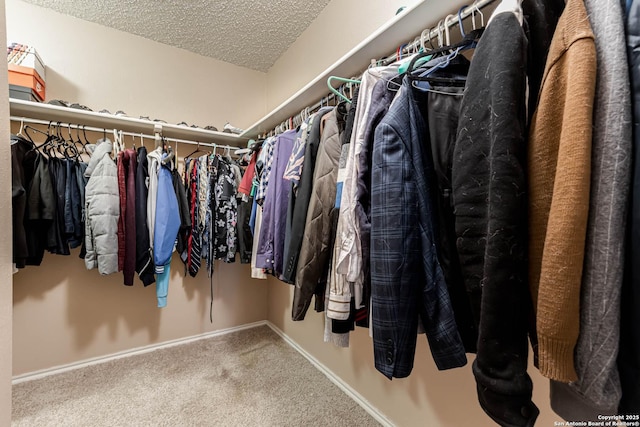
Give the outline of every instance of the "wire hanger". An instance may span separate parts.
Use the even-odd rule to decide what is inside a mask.
[[[195,150],[184,157],[185,159],[193,157],[193,155],[199,152],[206,152],[203,150],[201,150],[200,142],[197,142],[197,145]]]

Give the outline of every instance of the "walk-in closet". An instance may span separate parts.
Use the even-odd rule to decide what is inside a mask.
[[[640,426],[640,263],[640,144],[640,0],[443,0],[199,1],[195,2],[43,0],[0,0],[0,32],[7,43],[8,68],[0,73],[8,82],[0,97],[0,295],[0,425],[27,426],[356,426]]]

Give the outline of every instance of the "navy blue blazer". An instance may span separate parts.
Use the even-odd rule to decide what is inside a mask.
[[[440,370],[466,365],[466,355],[457,327],[442,270],[437,257],[433,224],[434,210],[433,183],[428,182],[428,177],[434,174],[428,142],[428,128],[413,97],[411,84],[405,79],[402,89],[384,118],[376,129],[373,147],[371,201],[371,270],[374,355],[376,368],[388,378],[409,376],[413,366],[419,316],[423,322],[434,360]]]

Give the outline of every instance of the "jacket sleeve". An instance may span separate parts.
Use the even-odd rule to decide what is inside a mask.
[[[407,377],[412,369],[416,342],[418,319],[418,308],[413,285],[414,280],[408,280],[403,274],[407,268],[417,270],[417,254],[418,238],[410,225],[418,223],[417,209],[413,207],[409,208],[414,202],[406,191],[410,185],[407,170],[410,159],[404,143],[392,127],[386,124],[381,124],[376,131],[376,139],[373,155],[371,215],[372,228],[371,241],[372,319],[375,367],[389,379]]]
[[[92,218],[90,214],[90,200],[87,200],[85,204],[85,236],[86,254],[84,259],[86,268],[89,270],[96,268],[97,264],[95,248],[95,242],[93,234],[92,223]]]
[[[178,231],[180,227],[180,217],[178,204],[173,186],[170,172],[165,167],[161,167],[158,176],[158,184],[156,204],[156,212],[154,236],[154,260],[156,267],[156,273],[164,273],[164,266],[170,262]]]

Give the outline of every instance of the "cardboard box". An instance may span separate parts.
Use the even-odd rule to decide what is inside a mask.
[[[7,55],[8,63],[11,64],[34,69],[38,74],[43,82],[46,82],[46,69],[44,63],[38,54],[35,48],[17,43],[12,43],[8,48]]]
[[[40,102],[40,100],[32,89],[20,86],[9,85],[9,97],[15,99],[25,100],[35,102]]]
[[[35,69],[9,64],[8,76],[10,85],[21,86],[33,90],[40,101],[44,101],[45,97],[45,83],[38,74]]]

